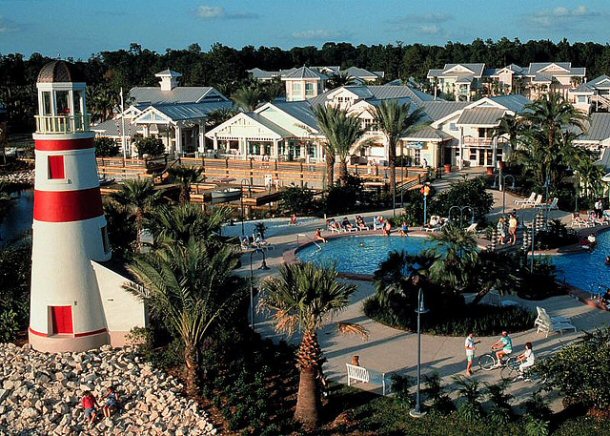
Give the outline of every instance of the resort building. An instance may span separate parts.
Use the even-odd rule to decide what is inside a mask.
[[[570,62],[544,62],[542,63],[532,63],[527,67],[523,67],[513,64],[500,68],[485,68],[485,64],[480,63],[447,64],[441,69],[430,69],[427,76],[434,90],[458,100],[471,101],[477,94],[486,96],[513,94],[521,94],[532,100],[552,92],[560,93],[566,98],[570,90],[574,89],[586,81],[586,69],[582,67],[573,67]]]
[[[129,95],[130,107],[124,111],[124,130],[122,114],[91,128],[97,135],[114,138],[120,142],[125,137],[129,155],[131,152],[131,144],[137,134],[147,137],[153,137],[161,139],[165,145],[168,153],[180,155],[191,154],[204,151],[206,123],[209,114],[214,111],[232,107],[233,103],[213,87],[182,87],[177,85],[181,74],[168,69],[154,75],[160,79],[160,87],[135,87],[130,90]]]
[[[207,155],[240,159],[258,159],[299,160],[303,162],[318,162],[324,159],[324,138],[320,133],[313,111],[314,107],[322,104],[342,108],[360,119],[365,133],[361,141],[354,145],[351,151],[351,162],[362,164],[385,164],[389,154],[385,135],[374,126],[374,109],[385,100],[396,100],[400,103],[410,103],[411,110],[422,109],[424,113],[423,123],[404,135],[397,146],[396,155],[402,156],[412,164],[436,167],[447,164],[458,166],[493,166],[506,153],[505,142],[502,138],[494,138],[493,131],[503,116],[518,114],[529,101],[524,96],[504,96],[487,98],[473,102],[446,101],[407,86],[374,86],[350,85],[327,91],[316,97],[301,102],[277,102],[267,103],[253,112],[241,113],[206,133],[213,144]]]
[[[588,114],[593,111],[597,112],[601,110],[607,111],[610,110],[610,78],[606,75],[602,75],[588,82],[580,84],[578,87],[569,91],[569,101],[578,109]]]

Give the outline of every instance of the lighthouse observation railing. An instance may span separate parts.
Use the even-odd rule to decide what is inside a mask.
[[[35,116],[36,122],[36,133],[45,134],[65,134],[89,131],[90,123],[90,114],[77,114],[75,115],[39,115]]]

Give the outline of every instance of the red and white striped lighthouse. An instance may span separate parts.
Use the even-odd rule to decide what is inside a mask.
[[[34,349],[51,352],[66,351],[82,351],[111,343],[98,282],[92,263],[109,260],[111,256],[106,230],[106,221],[103,214],[93,139],[94,135],[89,129],[89,116],[86,111],[86,85],[74,66],[62,61],[56,61],[43,66],[37,81],[39,113],[36,117],[35,150],[35,179],[31,297],[29,339]]]

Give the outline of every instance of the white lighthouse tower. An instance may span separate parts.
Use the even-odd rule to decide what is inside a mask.
[[[35,177],[31,299],[29,339],[34,349],[51,352],[64,351],[82,351],[110,343],[110,337],[93,261],[101,262],[109,260],[111,256],[106,230],[98,179],[93,139],[94,135],[89,129],[89,116],[86,111],[86,84],[72,65],[62,61],[56,61],[45,65],[39,74],[37,82],[39,114],[36,118],[35,149]]]

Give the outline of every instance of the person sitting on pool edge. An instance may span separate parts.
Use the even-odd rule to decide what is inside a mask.
[[[404,236],[404,237],[408,236],[408,226],[406,221],[403,221],[403,222],[400,229],[400,236]]]
[[[314,241],[322,241],[320,242],[326,243],[327,241],[327,239],[322,236],[321,233],[321,229],[319,228],[317,228],[314,235]]]

